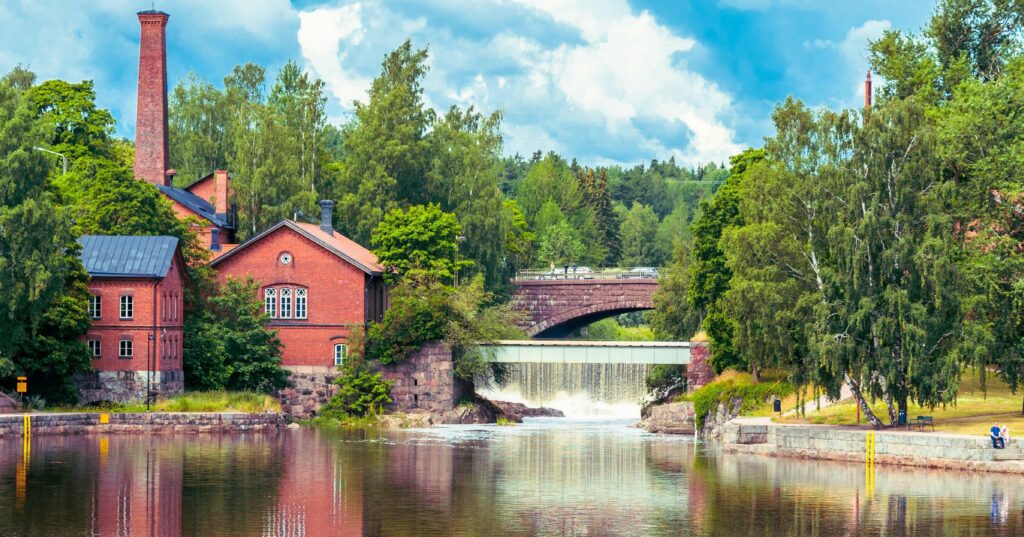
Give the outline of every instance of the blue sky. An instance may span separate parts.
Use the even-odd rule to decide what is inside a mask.
[[[735,0],[390,0],[386,1],[190,0],[4,0],[0,5],[0,72],[22,63],[35,71],[41,79],[95,80],[99,104],[115,113],[118,135],[133,137],[138,54],[138,25],[134,12],[154,6],[171,14],[168,30],[169,79],[172,85],[190,71],[218,84],[234,65],[250,61],[267,66],[272,73],[291,58],[327,83],[332,123],[350,119],[353,100],[363,100],[384,55],[410,36],[416,46],[429,46],[431,70],[424,84],[427,102],[441,111],[454,104],[504,112],[505,153],[554,150],[587,164],[636,163],[673,156],[684,163],[719,161],[771,133],[770,113],[775,104],[791,94],[812,105],[837,108],[859,106],[866,63],[865,45],[889,28],[916,32],[929,19],[933,3],[920,0],[887,1]]]

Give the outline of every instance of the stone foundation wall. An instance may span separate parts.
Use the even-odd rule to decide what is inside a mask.
[[[691,392],[700,388],[706,385],[714,380],[715,375],[711,366],[708,362],[709,354],[708,342],[703,342],[690,341],[691,362],[686,366],[687,391]]]
[[[315,416],[323,405],[337,393],[338,387],[332,383],[338,375],[337,371],[323,372],[301,372],[293,371],[290,378],[292,386],[279,391],[275,395],[281,403],[282,410],[293,417],[305,419]]]
[[[96,371],[79,374],[74,378],[80,394],[80,403],[87,404],[101,402],[128,402],[145,400],[147,379],[151,380],[153,390],[156,396],[166,396],[180,394],[184,392],[184,376],[182,370],[169,370],[165,371]]]
[[[97,413],[70,413],[66,414],[28,414],[32,435],[101,434],[232,433],[274,431],[287,425],[285,417],[282,413],[249,414],[245,413],[121,413],[101,414]],[[0,415],[0,437],[23,436],[25,415],[8,415]],[[101,415],[107,416],[108,423],[101,423]]]
[[[951,469],[989,471],[1024,474],[1024,454],[1019,443],[1014,441],[1004,450],[994,450],[987,438],[929,432],[877,431],[875,435],[876,464],[902,465]],[[726,427],[723,437],[725,452],[855,462],[864,463],[867,430],[848,430],[824,426],[798,426],[757,423],[745,423],[738,419]]]
[[[465,395],[472,394],[472,387],[454,377],[451,350],[439,342],[430,342],[402,362],[383,368],[382,372],[384,377],[394,382],[391,392],[392,403],[388,409],[393,412],[428,412],[441,413],[454,409],[457,401]]]

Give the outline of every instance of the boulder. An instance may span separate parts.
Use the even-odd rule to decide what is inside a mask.
[[[504,414],[506,418],[516,422],[521,421],[521,417],[564,417],[564,413],[557,409],[542,407],[529,407],[521,403],[508,402],[502,401],[491,401],[491,403],[499,409]],[[520,419],[511,419],[516,417]]]
[[[21,404],[16,400],[5,394],[0,391],[0,414],[20,412],[21,410]]]
[[[651,406],[646,417],[640,422],[639,426],[652,433],[693,435],[695,431],[693,402],[685,402],[673,403]]]

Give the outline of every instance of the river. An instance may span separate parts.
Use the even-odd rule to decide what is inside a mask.
[[[1024,531],[1024,481],[1012,476],[877,467],[872,491],[866,484],[865,465],[728,455],[687,438],[652,435],[631,427],[632,420],[578,420],[543,418],[515,426],[450,426],[423,430],[375,431],[307,428],[266,435],[102,436],[34,437],[27,459],[20,439],[0,441],[0,535],[197,535],[319,536],[324,535],[585,535],[589,536],[726,535],[1014,535]]]

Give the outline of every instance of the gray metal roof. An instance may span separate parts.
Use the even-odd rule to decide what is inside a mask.
[[[192,211],[210,221],[219,227],[228,228],[232,228],[227,219],[226,215],[216,213],[214,206],[207,201],[186,190],[178,188],[157,185],[157,188],[163,193]]]
[[[78,241],[82,246],[81,260],[86,270],[93,278],[102,277],[129,277],[162,278],[166,276],[170,268],[178,243],[178,238],[169,236],[110,236],[88,235],[80,237]]]

